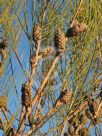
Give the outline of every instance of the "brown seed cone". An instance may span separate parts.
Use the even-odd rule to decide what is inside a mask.
[[[84,23],[80,23],[76,20],[75,19],[73,26],[68,29],[66,33],[66,36],[69,37],[76,36],[82,32],[86,31],[87,27],[88,26]]]
[[[69,134],[72,136],[76,133],[75,132],[74,126],[70,126],[68,130]]]
[[[43,39],[42,38],[42,30],[40,26],[39,25],[38,23],[33,29],[33,37],[35,41]]]
[[[8,101],[7,96],[0,96],[0,108],[2,108],[6,109],[7,107],[7,103]]]
[[[54,51],[52,47],[48,46],[47,48],[42,50],[39,54],[39,56],[41,56],[43,58],[49,57],[53,52]]]
[[[64,33],[59,30],[57,30],[55,34],[55,38],[54,36],[55,42],[55,46],[57,49],[58,53],[60,53],[65,51],[65,45],[67,41],[67,39],[64,34]]]
[[[22,105],[24,105],[27,109],[27,107],[31,107],[32,105],[32,91],[30,86],[26,84],[23,84],[22,87],[22,91],[21,89],[22,93]]]
[[[72,94],[72,90],[70,90],[70,91],[66,89],[67,90],[62,91],[60,94],[59,98],[60,102],[65,103],[70,103],[71,102]]]

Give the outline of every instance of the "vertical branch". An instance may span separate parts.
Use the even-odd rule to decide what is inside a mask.
[[[32,86],[32,80],[35,73],[36,67],[39,59],[38,55],[40,47],[41,41],[42,40],[38,40],[37,43],[37,47],[36,54],[35,59],[36,57],[35,62],[35,66],[31,72],[30,76],[28,80],[28,81]]]
[[[44,80],[43,80],[41,85],[38,91],[38,92],[34,98],[32,103],[33,105],[34,106],[37,102],[43,95],[44,91],[43,93],[43,89],[49,78],[54,68],[56,63],[58,62],[59,56],[60,55],[56,55],[54,60],[51,65],[51,67],[48,72]]]
[[[55,66],[58,61],[60,54],[56,54],[55,58],[52,63],[51,66],[51,67],[48,72],[44,80],[43,80],[41,85],[38,91],[38,92],[34,98],[32,104],[33,106],[36,105],[36,104],[42,97],[44,93],[43,89],[49,78]],[[48,119],[51,114],[52,116],[53,111],[57,110],[55,108],[54,106],[48,113],[45,117],[44,115],[43,121],[39,123],[39,124],[35,130],[34,127],[30,132],[29,130],[29,135],[34,131],[36,131],[38,127],[39,128],[42,124],[43,126],[43,123],[45,123],[47,119]],[[26,115],[29,116],[29,113]]]
[[[24,116],[25,112],[25,107],[22,105],[20,116],[20,119],[19,124],[20,124]]]
[[[31,110],[27,110],[24,116],[23,115],[23,119],[22,119],[17,131],[18,136],[19,135],[23,132],[24,125],[26,121],[26,120],[31,112]]]
[[[63,123],[63,125],[64,123],[63,128],[61,132],[61,136],[63,136],[64,132],[66,126],[68,121],[67,119],[67,117]]]
[[[31,74],[27,82],[28,83],[30,84],[31,87],[33,81],[31,80],[33,80],[33,76],[35,72],[38,60],[38,55],[40,46],[41,40],[39,40],[38,39],[37,44],[36,57],[35,66],[32,72],[31,73]],[[27,110],[24,116],[23,111],[21,115],[23,116],[19,118],[22,119],[20,122],[17,132],[18,134],[21,133],[22,129],[23,130],[25,122],[31,112],[31,110]],[[23,108],[25,107],[21,107]],[[24,109],[22,109],[22,110],[23,110]]]
[[[41,41],[41,39],[39,39],[36,41],[37,51],[36,49],[35,62],[34,66],[35,64],[35,66],[32,70],[29,78],[27,82],[28,83],[29,83],[31,87],[33,82],[33,77],[35,73],[36,67],[39,59],[38,55],[40,47]],[[18,128],[18,131],[16,132],[20,133],[24,126],[24,124],[29,115],[30,115],[31,111],[32,110],[28,111],[25,113],[25,116],[23,116],[22,120]],[[43,16],[43,20],[44,22],[45,13],[44,11]],[[42,28],[43,30],[43,25]]]

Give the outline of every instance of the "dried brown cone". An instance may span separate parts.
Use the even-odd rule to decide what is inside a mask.
[[[52,47],[48,46],[47,48],[42,50],[39,54],[39,56],[41,56],[43,58],[49,57],[53,52],[54,51]]]
[[[70,126],[68,130],[69,134],[72,136],[74,136],[75,132],[74,126]]]
[[[21,89],[22,93],[22,106],[23,104],[26,108],[31,107],[32,107],[32,91],[30,86],[28,85],[30,84],[23,84],[22,87],[22,91]]]
[[[35,41],[43,39],[42,38],[42,30],[40,26],[39,25],[38,23],[33,29],[33,37]]]
[[[7,106],[8,100],[7,96],[0,96],[0,108],[7,109]]]
[[[57,30],[55,34],[55,38],[54,36],[55,42],[55,46],[57,49],[58,53],[64,52],[65,50],[65,45],[67,41],[67,38],[66,38],[64,33],[59,30]]]
[[[84,23],[80,23],[76,20],[75,19],[73,26],[68,29],[66,33],[66,36],[69,37],[76,36],[82,32],[86,31],[87,27],[88,26]]]
[[[70,91],[66,89],[67,90],[62,91],[60,94],[59,98],[57,99],[61,100],[59,101],[65,104],[66,103],[70,103],[71,102],[72,94],[72,90],[70,90]]]

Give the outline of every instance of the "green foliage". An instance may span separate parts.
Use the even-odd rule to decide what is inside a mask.
[[[32,112],[35,116],[40,109],[41,112],[43,117],[42,117],[38,126],[34,126],[33,130],[33,135],[52,134],[53,136],[58,135],[63,135],[66,131],[68,134],[68,129],[71,125],[75,125],[75,132],[79,131],[80,122],[78,117],[81,116],[81,113],[86,111],[87,109],[90,110],[89,105],[83,107],[84,103],[86,103],[91,99],[95,99],[98,104],[101,105],[102,99],[100,100],[99,94],[101,90],[101,86],[102,66],[101,67],[102,59],[102,31],[101,33],[102,25],[102,19],[101,10],[102,2],[99,0],[83,0],[79,1],[73,0],[74,1],[68,0],[67,1],[61,0],[26,0],[22,1],[18,0],[0,0],[0,41],[5,40],[7,45],[6,49],[7,53],[6,59],[1,63],[0,68],[0,78],[1,82],[0,86],[1,94],[6,95],[9,97],[8,109],[12,110],[12,106],[16,107],[14,113],[21,112],[22,103],[20,98],[21,94],[21,87],[23,83],[27,82],[32,75],[32,69],[30,61],[32,55],[35,55],[37,59],[37,51],[42,51],[43,48],[50,46],[54,48],[53,54],[49,57],[42,59],[42,58],[38,60],[37,65],[34,69],[33,82],[31,86],[33,93],[35,99],[40,87],[48,74],[56,56],[57,49],[55,47],[55,43],[54,38],[56,30],[59,29],[66,34],[67,30],[70,26],[74,18],[80,22],[87,24],[88,27],[86,31],[76,36],[68,38],[68,41],[65,47],[65,52],[61,54],[57,62],[46,83],[42,89],[43,91],[41,98],[39,98],[34,106],[34,111]],[[65,104],[60,107],[55,106],[57,99],[61,91],[66,89],[73,90],[73,95],[70,104]],[[87,128],[89,132],[91,128],[96,127],[96,133],[100,134],[99,123],[94,120],[98,118],[92,115],[91,111],[89,111],[90,120],[87,116],[87,122],[83,123],[85,128],[87,123],[91,124]],[[40,47],[34,39],[33,34],[33,29],[38,23],[42,30],[42,38],[40,42]],[[15,124],[16,128],[13,129],[17,132],[19,131],[20,123],[17,123],[19,117],[20,116],[16,114],[14,119],[10,116],[13,120],[9,121],[11,129]],[[32,130],[29,126],[28,121],[25,125],[28,131]],[[56,111],[52,114],[49,114],[51,109],[55,108],[56,107]],[[44,106],[40,105],[44,100]],[[43,126],[48,126],[45,130]],[[96,115],[102,120],[101,116]],[[37,120],[36,116],[33,117]],[[26,131],[23,132],[26,134]],[[7,114],[8,117],[8,111]]]

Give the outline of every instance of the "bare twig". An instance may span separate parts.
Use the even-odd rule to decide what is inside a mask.
[[[76,19],[81,7],[83,0],[80,0],[80,2],[77,10],[75,14],[72,19],[70,27],[71,26],[72,27],[74,23],[74,22]]]
[[[28,80],[28,81],[30,84],[31,86],[33,81],[32,82],[33,78],[33,76],[34,76],[37,64],[39,59],[38,55],[40,47],[41,40],[38,40],[37,43],[37,47],[36,54],[35,58],[36,56],[35,61],[35,67],[32,69],[31,74]]]
[[[5,127],[3,126],[5,126],[1,116],[0,117],[0,122],[3,130]]]
[[[22,108],[21,111],[19,124],[20,124],[24,116],[25,112],[25,108],[22,104]]]
[[[2,111],[7,121],[8,125],[10,125],[8,117],[6,112],[3,108]]]
[[[95,114],[94,118],[97,118],[100,114],[101,113],[102,115],[102,110],[101,112],[102,108],[102,100],[101,100],[97,110]]]

